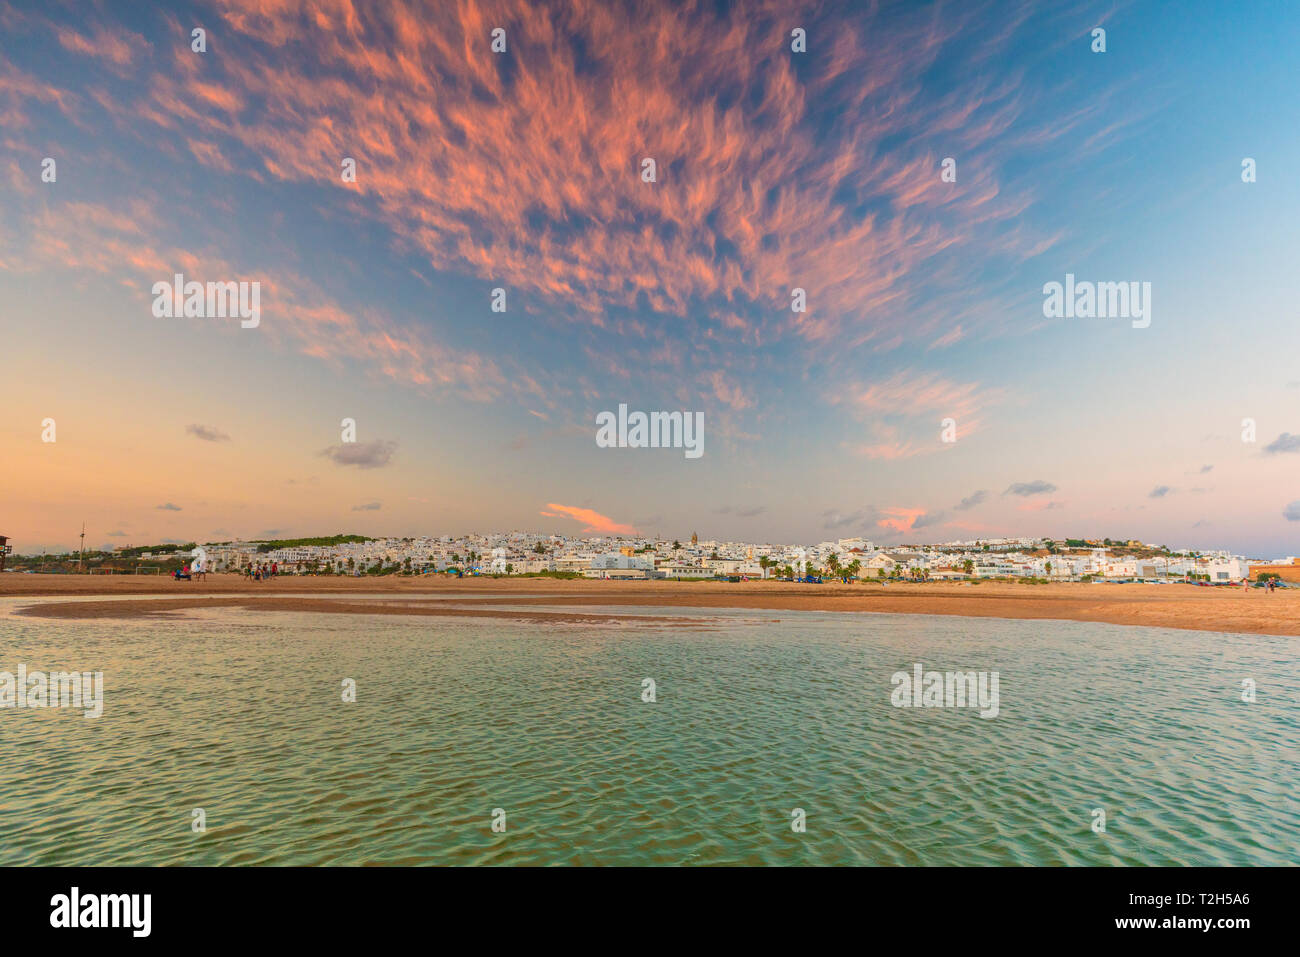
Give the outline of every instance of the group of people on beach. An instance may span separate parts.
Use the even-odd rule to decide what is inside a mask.
[[[192,565],[187,563],[173,573],[174,580],[206,580],[206,566],[202,560],[197,560]]]
[[[245,577],[251,580],[258,581],[264,581],[278,576],[278,562],[271,562],[269,565],[265,563],[257,564],[250,564],[245,566],[244,571]]]

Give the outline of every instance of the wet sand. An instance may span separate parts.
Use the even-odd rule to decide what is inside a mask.
[[[14,614],[30,617],[73,619],[172,618],[185,611],[230,608],[262,612],[299,612],[510,619],[540,624],[647,624],[678,627],[700,627],[710,624],[707,620],[673,616],[622,615],[517,610],[489,607],[475,608],[451,607],[436,601],[408,602],[385,599],[362,601],[286,596],[241,596],[237,597],[196,597],[100,601],[48,602],[18,608]]]
[[[802,585],[775,581],[730,583],[658,581],[632,582],[514,578],[495,579],[286,577],[268,583],[249,582],[239,576],[211,575],[203,582],[178,582],[154,576],[29,575],[6,573],[0,577],[0,597],[116,596],[113,602],[59,602],[26,606],[19,613],[47,617],[138,617],[188,608],[234,606],[253,610],[512,618],[558,622],[627,620],[635,616],[585,615],[572,612],[527,612],[489,607],[494,604],[535,605],[623,605],[809,611],[909,613],[1021,619],[1057,619],[1236,633],[1300,636],[1300,589],[1267,594],[1261,590],[1181,585],[1124,585],[1069,583],[1030,585],[1007,583],[844,584]],[[387,602],[361,598],[368,595],[413,599],[426,595],[467,600],[475,608],[446,608],[437,603]],[[684,620],[636,616],[643,621],[682,624]],[[173,595],[182,602],[152,596]]]

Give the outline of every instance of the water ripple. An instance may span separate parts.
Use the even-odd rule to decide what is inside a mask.
[[[92,721],[71,710],[0,709],[0,864],[164,864],[279,865],[561,864],[1294,865],[1300,841],[1300,718],[1295,640],[1060,622],[781,612],[777,621],[719,614],[707,631],[641,626],[532,626],[511,621],[208,611],[176,621],[51,621],[14,617],[0,604],[0,669],[103,670],[106,710]],[[889,676],[915,663],[938,670],[998,671],[1002,712],[992,721],[969,709],[893,708]],[[358,702],[342,703],[341,681],[356,678]],[[1240,701],[1241,679],[1258,682],[1258,701]],[[207,812],[207,833],[190,830],[194,808]],[[641,702],[641,681],[656,681],[658,701]],[[790,829],[794,808],[807,812],[806,834]],[[495,807],[506,811],[506,833],[490,830]],[[1106,833],[1091,830],[1097,808],[1106,811]],[[699,616],[689,608],[647,612]]]

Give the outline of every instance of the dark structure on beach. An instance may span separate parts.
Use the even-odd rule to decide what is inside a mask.
[[[6,555],[11,551],[12,547],[6,543],[8,540],[6,536],[0,535],[0,573],[4,572],[5,568]]]

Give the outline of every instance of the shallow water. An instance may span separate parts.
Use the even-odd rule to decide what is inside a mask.
[[[53,621],[9,616],[29,599],[0,602],[0,670],[103,670],[106,702],[101,718],[85,719],[79,710],[0,708],[0,864],[1293,864],[1300,860],[1300,674],[1294,638],[1213,634],[1080,623],[892,615],[582,607],[581,611],[714,618],[708,629],[623,625],[540,625],[508,621],[205,610],[167,621]],[[916,662],[930,669],[999,672],[1000,714],[990,721],[973,709],[893,707],[891,676]],[[357,703],[342,702],[342,679],[356,679]],[[791,831],[792,809],[806,810],[807,833]],[[1257,702],[1241,701],[1243,677],[1257,682]],[[207,833],[190,830],[195,807],[206,811]],[[657,702],[640,700],[646,677],[656,681]],[[505,810],[506,833],[490,830],[495,808]],[[1106,833],[1091,830],[1097,807],[1106,810]]]

